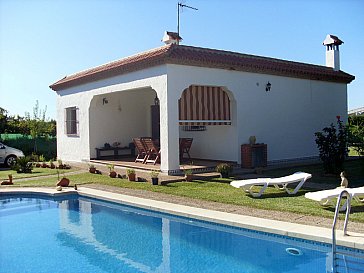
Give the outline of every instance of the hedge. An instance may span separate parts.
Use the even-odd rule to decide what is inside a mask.
[[[22,150],[25,155],[31,155],[34,150],[34,141],[30,136],[18,134],[1,134],[0,137],[1,140],[5,145]],[[38,137],[37,140],[37,155],[42,155],[48,160],[52,159],[56,159],[57,153],[57,141],[55,137]]]

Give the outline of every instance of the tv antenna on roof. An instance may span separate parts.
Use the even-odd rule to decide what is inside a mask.
[[[195,10],[199,10],[198,9],[184,4],[183,5],[184,1],[180,2],[178,2],[178,9],[177,7],[178,13],[178,17],[177,32],[178,36],[180,36],[180,10],[183,10],[183,8],[187,8]]]

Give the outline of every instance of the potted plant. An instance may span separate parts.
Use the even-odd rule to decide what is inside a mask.
[[[136,181],[136,177],[135,170],[130,168],[128,168],[127,170],[126,168],[126,173],[128,177],[128,180],[131,181]]]
[[[109,176],[112,178],[116,178],[117,174],[114,169],[114,165],[112,164],[108,164],[107,166],[109,169]]]
[[[36,160],[35,166],[36,168],[40,168],[41,166],[41,165],[40,161],[43,161],[39,159],[42,159],[40,158],[44,156],[41,155],[41,156],[34,155],[35,160],[36,158],[35,162]]]
[[[92,164],[90,164],[89,167],[89,172],[92,173],[96,173],[96,169],[94,165]]]
[[[64,165],[63,167],[63,163],[61,159],[59,159],[57,160],[58,164],[58,169],[63,169]]]
[[[9,180],[3,180],[1,183],[1,185],[13,185],[13,181],[12,183],[13,178],[11,174],[8,175]]]
[[[68,178],[64,177],[62,179],[58,181],[57,186],[66,187],[69,185],[70,181]]]
[[[254,145],[256,142],[256,136],[250,136],[249,139],[249,143],[250,145]]]
[[[187,182],[191,182],[193,179],[193,174],[192,169],[184,169],[185,179]]]
[[[63,178],[59,180],[59,170],[57,169],[58,182],[56,185],[58,188],[58,186],[63,187],[67,187],[69,185],[70,181],[67,177],[66,179],[64,172],[63,174]]]
[[[158,185],[158,180],[159,172],[155,171],[152,171],[150,175],[151,175],[152,185]]]
[[[42,154],[39,159],[42,163],[41,167],[43,168],[47,168],[46,160],[44,156]]]
[[[218,164],[216,168],[216,172],[219,172],[220,173],[222,178],[228,178],[230,173],[231,173],[233,168],[232,167],[230,164],[226,163],[222,163]]]
[[[52,158],[49,162],[49,166],[51,169],[55,169],[55,163],[54,165]]]

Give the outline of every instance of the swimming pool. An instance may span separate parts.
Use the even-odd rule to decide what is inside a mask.
[[[0,272],[177,272],[247,272],[251,273],[302,272],[325,272],[330,263],[330,245],[217,224],[147,210],[84,197],[73,196],[53,198],[39,195],[6,195],[0,197]],[[349,252],[353,252],[364,257],[364,251],[345,248]],[[361,258],[348,258],[347,259],[362,261]]]

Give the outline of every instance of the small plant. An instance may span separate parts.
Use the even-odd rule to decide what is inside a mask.
[[[152,185],[158,185],[158,180],[159,172],[155,171],[153,171],[149,174],[151,175]]]
[[[126,169],[126,171],[127,175],[134,174],[135,174],[135,170],[133,169],[130,168]]]
[[[183,169],[184,174],[187,175],[192,175],[193,173],[192,169]]]
[[[46,159],[42,154],[39,158],[40,162],[42,162],[41,168],[42,167],[43,168],[47,168],[48,165],[46,163]]]
[[[185,175],[185,179],[188,183],[189,182],[193,180],[193,172],[192,168],[187,169],[183,168],[183,171]],[[191,164],[192,166],[192,163]]]
[[[57,161],[58,165],[58,169],[64,169],[64,167],[63,163],[61,159],[58,159]]]
[[[155,171],[151,171],[150,176],[151,174],[151,178],[158,178],[159,174],[159,172]]]
[[[108,164],[107,166],[109,169],[109,175],[111,178],[115,178],[117,175],[117,174],[114,169],[114,165],[112,164]]]
[[[250,136],[249,139],[249,144],[254,145],[256,142],[256,136]]]
[[[54,170],[55,166],[52,159],[49,161],[49,166],[52,170],[53,168]]]
[[[216,172],[219,172],[221,174],[222,178],[226,178],[230,176],[229,175],[232,171],[233,169],[231,165],[227,163],[222,163],[218,164],[216,168]]]
[[[128,168],[127,170],[126,168],[126,173],[128,177],[128,180],[131,181],[135,181],[136,179],[136,174],[134,169]]]
[[[33,163],[32,165],[31,158],[28,156],[24,156],[26,157],[19,157],[16,162],[12,167],[12,169],[16,171],[18,173],[31,173],[33,168]]]
[[[30,157],[32,158],[30,159],[34,162],[39,162],[39,156],[35,153],[33,152]]]
[[[97,171],[95,166],[93,164],[89,164],[89,172],[92,173],[96,173],[96,171]]]

